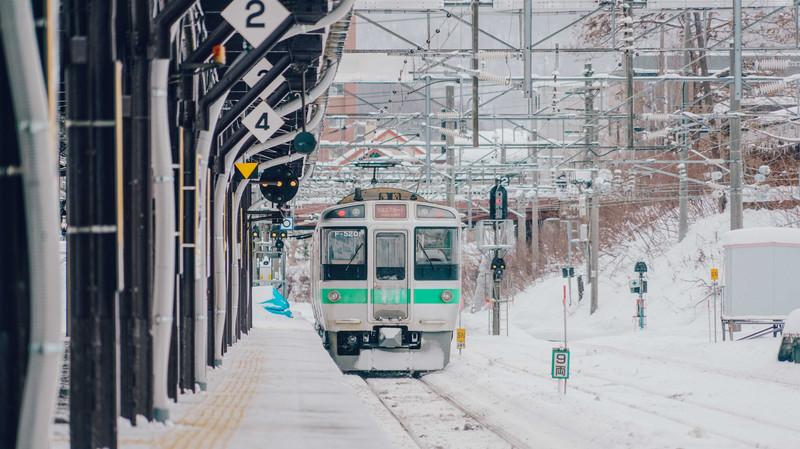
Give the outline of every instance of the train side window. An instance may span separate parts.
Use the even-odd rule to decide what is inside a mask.
[[[458,256],[458,230],[454,228],[415,228],[415,257],[414,276],[416,280],[458,280],[459,273]]]
[[[329,228],[322,231],[321,253],[323,280],[366,280],[367,275],[366,262],[366,230],[362,228]]]
[[[375,250],[376,278],[379,280],[404,280],[406,276],[405,264],[406,256],[406,241],[405,234],[398,232],[381,232],[376,234],[375,243]]]

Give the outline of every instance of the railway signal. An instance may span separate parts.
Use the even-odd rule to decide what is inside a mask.
[[[630,287],[631,293],[638,293],[636,314],[634,317],[640,329],[644,329],[646,324],[645,320],[646,316],[645,309],[645,302],[643,294],[647,292],[647,281],[644,274],[648,270],[645,262],[640,261],[635,264],[634,271],[639,275],[638,279],[632,279],[630,282]]]
[[[507,217],[507,190],[500,184],[500,180],[496,180],[496,184],[490,191],[490,202],[489,206],[490,212],[490,219],[495,220],[505,220]]]
[[[260,189],[263,195],[268,201],[278,204],[283,204],[291,200],[297,193],[299,186],[299,179],[288,166],[283,165],[266,169],[262,174],[260,180]]]
[[[491,268],[494,273],[494,280],[501,280],[503,276],[504,271],[506,267],[504,259],[500,257],[495,257],[492,261]]]

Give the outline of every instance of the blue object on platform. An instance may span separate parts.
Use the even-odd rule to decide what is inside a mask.
[[[288,317],[293,318],[288,301],[285,299],[275,287],[273,287],[273,298],[258,303],[263,305],[264,309],[271,313],[283,315]]]

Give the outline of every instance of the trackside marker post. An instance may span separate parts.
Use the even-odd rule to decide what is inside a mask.
[[[564,312],[564,340],[563,347],[559,348],[553,348],[551,368],[551,376],[559,380],[558,389],[566,395],[567,380],[569,376],[569,352],[567,344],[567,304],[566,306],[567,289],[566,284],[563,288],[563,293],[562,304]]]

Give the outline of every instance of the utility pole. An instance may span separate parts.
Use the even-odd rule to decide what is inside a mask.
[[[431,100],[430,85],[431,81],[430,77],[426,77],[425,81],[426,83],[425,90],[426,102],[425,106],[426,126],[426,156],[425,160],[426,188],[431,188],[431,116],[430,118],[431,111],[430,104]]]
[[[734,230],[743,228],[742,207],[742,168],[740,140],[741,118],[737,114],[739,110],[742,96],[742,11],[741,0],[733,0],[734,36],[733,48],[731,54],[731,67],[734,78],[734,84],[731,93],[729,114],[733,115],[730,120],[730,229]]]
[[[679,179],[679,218],[678,241],[682,241],[685,237],[688,229],[688,181],[686,177],[688,154],[688,132],[687,128],[688,122],[685,118],[682,120],[683,126],[681,147],[679,151],[679,173],[681,177]],[[691,25],[690,18],[692,13],[689,11],[685,14],[684,35],[684,55],[684,75],[691,75],[691,57],[688,48],[691,48]],[[690,103],[690,87],[688,82],[684,81],[682,84],[682,107],[685,111]]]
[[[534,279],[537,274],[539,255],[539,231],[538,227],[539,209],[538,186],[534,184],[534,196],[531,203],[531,240],[532,276]]]
[[[524,0],[523,17],[524,36],[523,85],[523,96],[528,99],[532,99],[532,84],[531,80],[532,74],[532,6],[532,0]]]
[[[455,207],[455,178],[454,141],[454,137],[449,134],[445,137],[446,147],[446,160],[448,180],[447,183],[446,204],[450,207]],[[454,90],[454,85],[447,85],[445,88],[445,104],[447,112],[451,112],[455,109]],[[455,130],[455,125],[453,121],[448,120],[446,123],[446,129]]]
[[[634,141],[634,104],[633,75],[634,71],[633,64],[633,30],[632,22],[627,24],[630,30],[630,41],[624,41],[625,49],[626,85],[627,111],[627,131],[626,135],[627,139],[627,147],[630,152],[631,158],[635,160]],[[625,15],[631,22],[633,14],[631,2],[626,2],[621,5],[625,8]]]
[[[600,205],[599,194],[599,190],[597,186],[593,186],[593,192],[591,196],[590,231],[590,246],[591,272],[588,274],[591,285],[590,314],[592,314],[598,309],[598,276],[599,266],[598,262],[599,254],[599,209]]]
[[[587,275],[588,281],[591,285],[590,296],[590,313],[594,313],[598,306],[598,285],[597,281],[598,275],[599,233],[599,189],[596,183],[596,177],[594,175],[591,189],[587,189],[587,206],[589,210],[588,218],[589,236],[589,254],[587,258]],[[587,117],[587,122],[585,132],[585,142],[590,168],[597,168],[598,158],[595,152],[591,150],[591,145],[597,142],[594,100],[598,90],[592,87],[593,81],[585,81],[585,113]],[[594,74],[591,63],[586,63],[584,67],[584,75],[589,77]]]
[[[473,74],[472,81],[472,122],[473,132],[472,141],[473,147],[479,147],[479,81],[476,74]],[[478,0],[471,0],[472,16],[472,69],[477,71],[479,67],[477,55],[479,48],[479,4]]]

